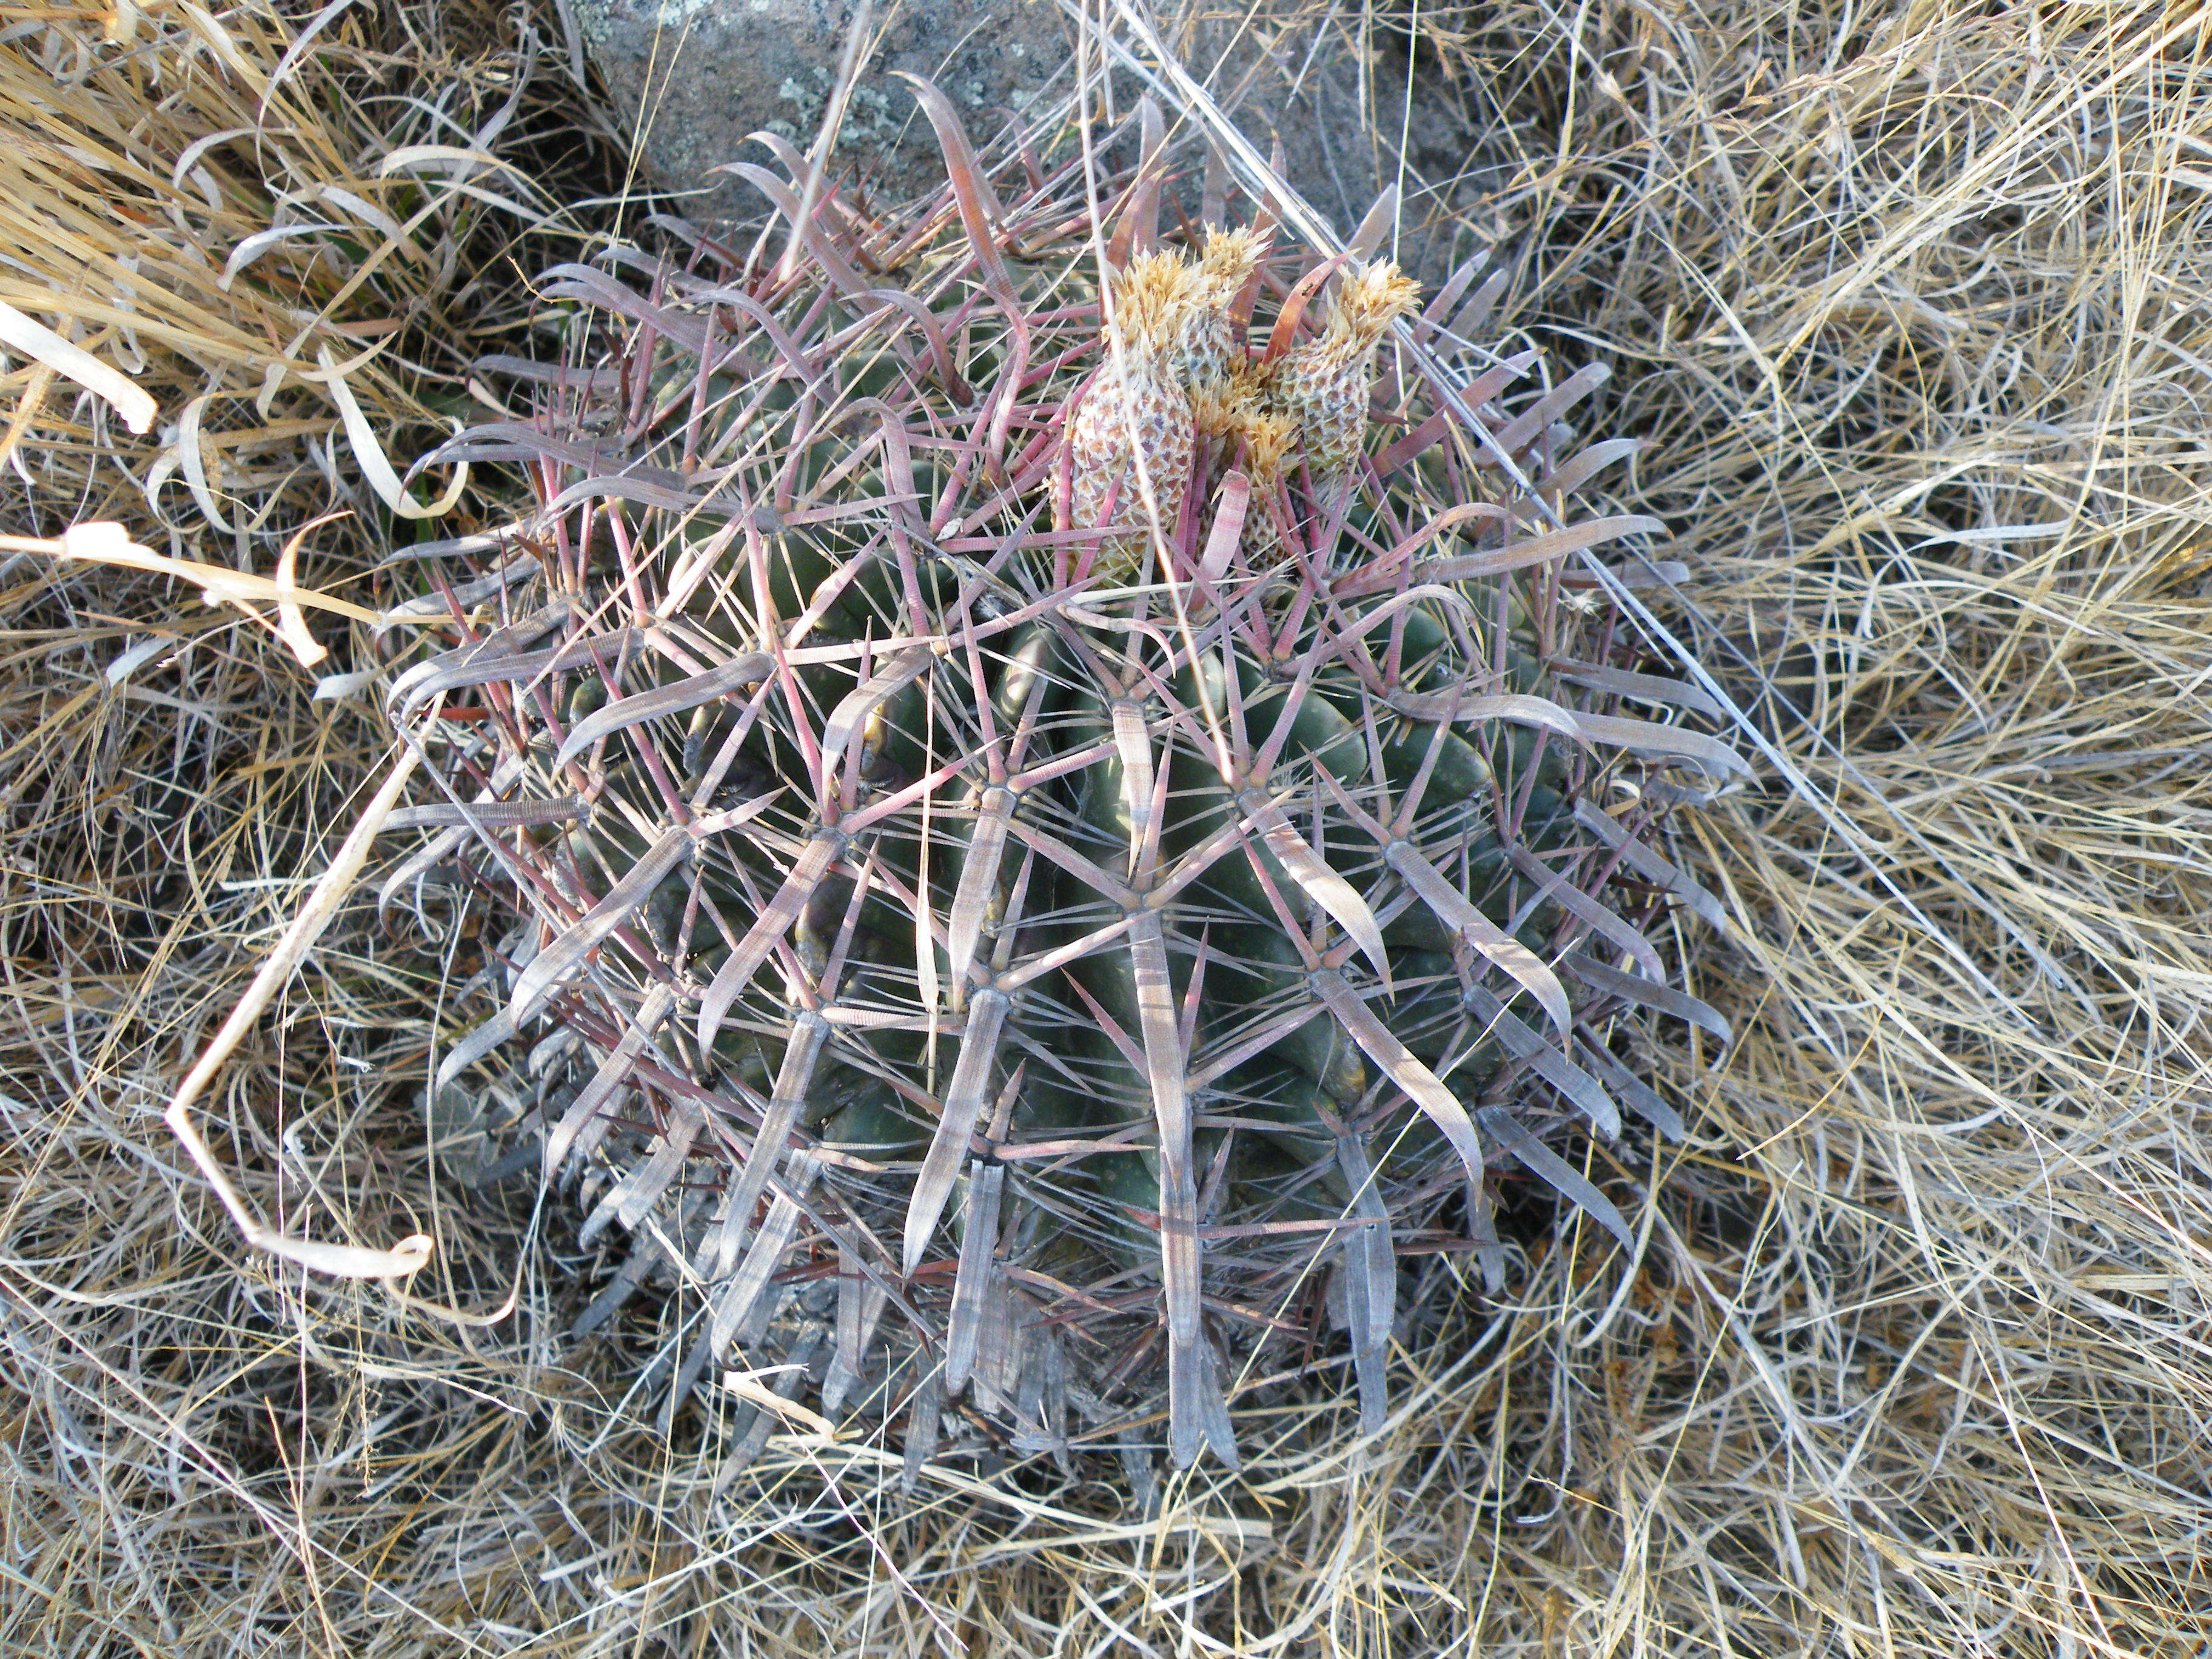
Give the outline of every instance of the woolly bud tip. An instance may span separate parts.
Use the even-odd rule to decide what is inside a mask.
[[[1218,295],[1219,303],[1225,306],[1246,285],[1258,267],[1263,249],[1261,239],[1249,228],[1224,229],[1209,227],[1203,252],[1196,267],[1197,275],[1210,295]]]
[[[1294,417],[1285,414],[1251,412],[1241,424],[1247,444],[1248,462],[1251,477],[1256,481],[1273,481],[1285,475],[1286,459],[1298,445],[1301,431]]]
[[[1345,277],[1328,324],[1328,332],[1354,341],[1362,350],[1371,349],[1395,321],[1410,312],[1418,301],[1419,284],[1400,271],[1394,262],[1383,261],[1364,268]]]
[[[1256,404],[1250,386],[1233,380],[1206,378],[1195,380],[1189,391],[1196,431],[1200,437],[1211,440],[1223,440],[1245,429],[1256,413]]]
[[[1121,337],[1121,349],[1133,356],[1152,357],[1170,351],[1178,344],[1190,313],[1194,298],[1191,270],[1176,253],[1139,255],[1112,281],[1112,314]]]
[[[1283,533],[1288,504],[1282,494],[1302,438],[1298,421],[1285,413],[1262,411],[1255,404],[1247,404],[1238,428],[1244,441],[1244,463],[1254,489],[1240,540],[1244,558],[1255,567],[1272,564],[1285,551]]]

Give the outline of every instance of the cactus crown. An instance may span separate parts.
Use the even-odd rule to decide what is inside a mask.
[[[468,567],[419,605],[452,617],[453,643],[397,682],[393,717],[438,762],[447,799],[415,814],[437,831],[386,890],[441,870],[505,921],[478,984],[491,1010],[447,1055],[440,1084],[528,1039],[516,1143],[635,1252],[579,1325],[602,1323],[654,1271],[700,1288],[707,1316],[673,1366],[670,1412],[713,1359],[791,1358],[830,1414],[871,1401],[924,1456],[963,1391],[970,1432],[1053,1449],[1145,1418],[1164,1382],[1171,1454],[1237,1456],[1230,1405],[1250,1377],[1294,1368],[1328,1314],[1347,1331],[1364,1415],[1377,1420],[1402,1249],[1471,1249],[1495,1275],[1494,1170],[1528,1173],[1626,1238],[1615,1207],[1559,1148],[1570,1128],[1616,1136],[1623,1104],[1676,1133],[1674,1115],[1611,1051],[1610,1021],[1631,1004],[1718,1023],[1675,989],[1638,923],[1696,890],[1651,844],[1684,766],[1718,773],[1736,763],[1711,738],[1616,710],[1620,698],[1695,705],[1695,693],[1646,672],[1580,557],[1648,520],[1558,521],[1554,504],[1620,446],[1573,452],[1556,422],[1588,378],[1517,405],[1502,400],[1528,362],[1399,362],[1371,420],[1375,350],[1416,298],[1392,266],[1352,264],[1316,329],[1291,280],[1309,262],[1261,226],[1128,258],[1103,331],[1079,169],[1018,147],[987,169],[941,100],[927,97],[952,175],[938,200],[872,222],[830,190],[800,225],[800,174],[739,164],[784,216],[749,249],[663,221],[674,259],[624,248],[547,274],[562,361],[493,360],[532,412],[466,434],[443,454],[521,465],[537,503],[513,533],[451,547]],[[1156,240],[1141,179],[1110,228],[1121,246]],[[1256,288],[1275,337],[1256,353],[1241,310]]]

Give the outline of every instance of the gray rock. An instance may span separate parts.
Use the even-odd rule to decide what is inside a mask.
[[[767,163],[767,154],[746,139],[757,130],[775,131],[804,150],[815,141],[858,8],[839,0],[571,0],[580,33],[629,131],[643,131],[642,156],[653,187],[709,193],[686,198],[679,210],[702,223],[756,216],[765,205],[749,186],[709,170],[733,160]],[[1070,26],[1052,0],[910,0],[874,7],[880,45],[861,72],[840,136],[836,170],[860,179],[878,200],[900,200],[942,181],[940,152],[898,70],[926,76],[945,92],[980,142],[1034,97],[1070,57]]]
[[[1175,44],[1261,147],[1281,141],[1286,179],[1342,233],[1351,231],[1386,184],[1402,184],[1407,210],[1401,260],[1432,283],[1470,250],[1464,212],[1499,173],[1477,155],[1476,131],[1456,90],[1426,68],[1409,76],[1404,46],[1384,36],[1363,64],[1348,42],[1357,33],[1345,17],[1307,10],[1295,21],[1198,21],[1176,32]],[[748,136],[765,129],[805,149],[816,138],[857,9],[845,0],[569,0],[573,14],[629,131],[641,131],[648,186],[689,192],[679,210],[702,223],[756,218],[766,205],[749,185],[709,170],[729,161],[770,159]],[[1052,0],[878,0],[880,45],[863,70],[842,131],[833,171],[884,204],[933,189],[944,178],[939,150],[898,70],[927,76],[946,92],[980,143],[1036,98],[1065,99],[1072,85],[1073,25]],[[1132,76],[1115,76],[1115,100],[1126,112],[1141,88]]]
[[[1460,91],[1425,58],[1409,63],[1405,44],[1378,30],[1364,64],[1348,39],[1357,33],[1358,9],[1340,6],[1334,16],[1310,9],[1272,27],[1248,27],[1239,16],[1194,27],[1182,40],[1187,64],[1210,88],[1243,131],[1262,149],[1280,143],[1285,179],[1341,234],[1351,234],[1386,186],[1400,188],[1401,240],[1394,251],[1404,267],[1433,285],[1475,248],[1468,220],[1479,216],[1483,190],[1498,186],[1510,169],[1484,149]],[[1496,240],[1495,227],[1485,223],[1483,244]]]

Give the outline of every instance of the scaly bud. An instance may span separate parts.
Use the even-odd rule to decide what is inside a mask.
[[[1262,249],[1261,240],[1248,229],[1224,230],[1209,228],[1203,254],[1191,274],[1189,308],[1180,346],[1185,377],[1194,395],[1211,388],[1224,387],[1247,362],[1246,345],[1231,314],[1236,301],[1257,269]]]
[[[1107,522],[1145,521],[1152,512],[1163,533],[1171,531],[1189,483],[1194,419],[1181,352],[1192,323],[1194,273],[1177,255],[1163,253],[1139,257],[1113,282],[1103,363],[1083,397],[1069,432],[1073,527],[1088,529]],[[1110,581],[1137,569],[1151,538],[1148,531],[1122,532],[1102,542],[1097,568]]]
[[[1319,336],[1294,348],[1270,367],[1266,379],[1268,406],[1294,419],[1300,428],[1304,458],[1314,483],[1316,510],[1328,511],[1346,488],[1364,444],[1376,347],[1393,323],[1413,307],[1419,287],[1388,261],[1346,275],[1328,323]]]

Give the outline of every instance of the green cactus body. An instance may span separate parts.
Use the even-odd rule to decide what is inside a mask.
[[[538,420],[465,435],[449,454],[531,463],[536,562],[398,682],[393,716],[439,763],[467,882],[510,918],[483,1021],[447,1067],[499,1065],[499,1042],[573,1032],[537,1121],[549,1167],[708,1297],[707,1329],[676,1371],[678,1398],[709,1363],[773,1350],[785,1301],[837,1268],[823,1399],[896,1407],[931,1374],[1018,1443],[1054,1443],[1070,1409],[1101,1425],[1165,1405],[1170,1455],[1235,1457],[1233,1389],[1319,1278],[1335,1282],[1370,1421],[1381,1411],[1395,1239],[1444,1226],[1449,1205],[1491,1269],[1490,1181],[1518,1164],[1626,1237],[1613,1206],[1553,1147],[1656,1103],[1601,1050],[1626,986],[1659,961],[1636,925],[1688,885],[1642,854],[1668,791],[1612,787],[1683,762],[1724,770],[1711,739],[1616,712],[1604,678],[1634,658],[1603,604],[1563,605],[1560,578],[1631,520],[1560,529],[1522,497],[1468,501],[1442,492],[1496,476],[1480,434],[1445,420],[1437,445],[1378,475],[1363,425],[1368,360],[1412,295],[1387,270],[1350,273],[1383,314],[1345,351],[1309,324],[1286,362],[1334,354],[1310,501],[1290,468],[1268,537],[1237,534],[1237,445],[1161,440],[1193,469],[1158,582],[1131,589],[1125,534],[1069,514],[1070,470],[1114,434],[1067,425],[1067,401],[1102,363],[1087,241],[1064,240],[1080,183],[1048,188],[978,241],[996,206],[969,172],[960,198],[917,206],[899,270],[820,222],[786,272],[698,240],[648,287],[570,267],[547,292],[572,302],[569,373],[541,375]],[[1176,251],[1149,256],[1154,285],[1220,305],[1260,256],[1244,237],[1186,283]],[[1236,329],[1210,313],[1176,319],[1208,389],[1244,373]],[[1410,428],[1453,404],[1410,359],[1400,366]],[[1512,460],[1540,489],[1553,458],[1533,443]],[[1191,419],[1187,389],[1166,388],[1152,411]],[[1026,250],[1018,285],[1000,247]]]

